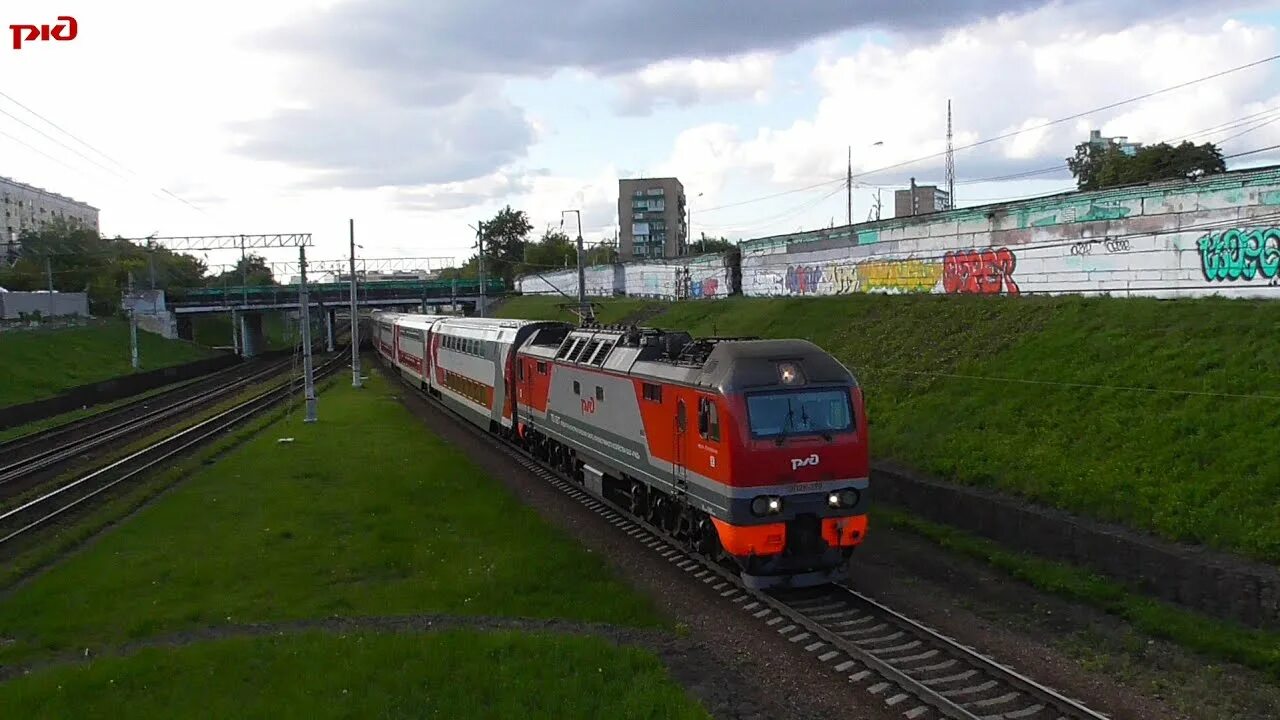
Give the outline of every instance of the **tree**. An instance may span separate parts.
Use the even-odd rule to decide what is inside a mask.
[[[209,287],[228,286],[261,286],[277,284],[272,271],[265,258],[255,254],[250,254],[236,261],[234,268],[210,277],[205,280],[205,285]]]
[[[37,229],[26,229],[20,238],[21,258],[10,268],[0,271],[0,284],[14,290],[39,290],[47,288],[51,270],[54,289],[60,292],[87,292],[91,313],[110,316],[119,310],[121,295],[129,286],[131,276],[135,289],[150,289],[154,277],[155,288],[172,295],[181,293],[182,288],[200,285],[206,267],[201,260],[160,247],[143,247],[119,237],[105,239],[94,230],[73,225],[62,220],[54,220]]]
[[[722,253],[733,249],[737,246],[724,237],[716,238],[708,237],[705,233],[701,233],[701,238],[690,245],[689,251],[694,254]]]
[[[536,271],[543,271],[560,267],[576,267],[576,241],[572,239],[565,233],[548,227],[538,241],[527,246],[520,272],[530,269]]]
[[[486,262],[486,276],[501,276],[510,288],[520,263],[524,261],[528,235],[533,230],[525,212],[514,210],[508,205],[491,219],[481,224],[480,229],[485,242],[485,261],[492,259],[494,266],[490,272],[490,264]]]
[[[1123,153],[1118,146],[1111,144],[1099,146],[1086,142],[1076,146],[1074,156],[1067,159],[1067,165],[1076,179],[1079,190],[1093,190],[1129,184],[1178,179],[1190,179],[1210,174],[1225,172],[1226,166],[1220,150],[1210,142],[1198,145],[1185,141],[1176,146],[1163,143],[1139,148],[1133,156]]]

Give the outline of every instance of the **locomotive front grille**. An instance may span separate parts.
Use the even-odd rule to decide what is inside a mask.
[[[799,515],[786,523],[786,539],[785,552],[790,555],[803,556],[816,556],[826,549],[826,543],[822,536],[820,522],[816,515],[809,513]]]

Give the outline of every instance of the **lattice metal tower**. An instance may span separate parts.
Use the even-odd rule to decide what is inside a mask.
[[[947,107],[947,124],[946,145],[945,178],[947,186],[949,204],[951,208],[956,208],[956,201],[954,188],[955,182],[955,170],[953,144],[952,121],[951,100],[948,98]]]

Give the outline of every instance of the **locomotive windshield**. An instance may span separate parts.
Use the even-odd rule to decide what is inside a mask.
[[[849,394],[847,389],[831,389],[785,391],[751,394],[747,396],[748,416],[752,435],[759,438],[817,434],[826,435],[850,431],[853,426]]]

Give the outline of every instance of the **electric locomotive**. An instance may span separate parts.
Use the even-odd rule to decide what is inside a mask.
[[[592,493],[611,500],[694,547],[698,552],[737,564],[745,582],[757,587],[814,585],[842,579],[852,550],[863,542],[867,529],[869,458],[867,423],[861,387],[850,371],[810,341],[745,338],[694,339],[686,333],[628,327],[573,326],[565,323],[394,315],[380,321],[393,325],[426,326],[429,372],[421,373],[378,345],[383,357],[449,404],[463,418],[519,444],[583,484]],[[473,356],[467,364],[449,361],[452,351]]]

